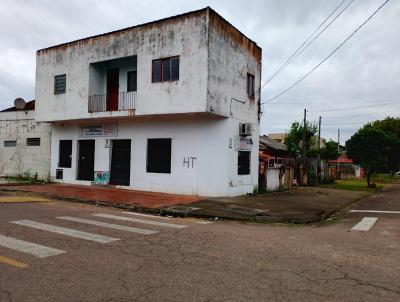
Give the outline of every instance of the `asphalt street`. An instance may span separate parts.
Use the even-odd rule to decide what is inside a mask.
[[[0,301],[169,301],[400,301],[400,184],[388,186],[383,192],[362,200],[353,207],[345,217],[336,223],[304,226],[248,223],[157,217],[138,215],[115,209],[66,202],[37,200],[33,202],[0,202]],[[354,229],[365,218],[377,218],[364,220],[360,230]],[[30,196],[24,196],[25,201],[29,201]]]

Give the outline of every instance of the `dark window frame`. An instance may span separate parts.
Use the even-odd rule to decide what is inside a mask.
[[[172,154],[172,138],[148,138],[147,141],[146,166],[146,173],[154,173],[171,174]],[[169,145],[169,150],[163,148],[167,146],[165,145]],[[149,149],[152,148],[159,148],[159,150],[155,149]],[[157,147],[157,143],[159,144]]]
[[[17,145],[17,141],[15,140],[8,140],[4,141],[3,147],[4,146],[6,148],[12,147],[16,147]],[[11,145],[9,144],[12,143]]]
[[[152,61],[152,73],[151,71],[152,77],[152,83],[167,82],[169,82],[178,81],[180,76],[180,56],[174,56],[165,58],[159,59],[157,59]],[[169,67],[168,77],[165,76],[164,71],[164,65],[168,63]],[[159,70],[155,71],[155,67],[157,63],[158,64]],[[175,69],[175,73],[173,72]],[[157,75],[156,77],[156,73],[157,71]]]
[[[135,70],[133,71],[128,71],[127,74],[127,92],[130,92],[137,91],[137,71]],[[134,80],[132,80],[132,77],[134,77]]]
[[[58,167],[61,168],[71,168],[72,166],[72,147],[73,143],[72,140],[60,140],[59,143],[59,154]],[[67,143],[71,145],[69,146],[63,146],[68,148],[69,149],[64,151],[62,148],[62,144],[66,144]],[[62,152],[66,152],[67,153],[66,155],[62,154]],[[69,156],[68,154],[69,152]]]
[[[60,75],[56,75],[54,78],[54,93],[55,95],[64,94],[66,93],[66,74],[62,74]]]
[[[247,73],[247,93],[250,98],[254,98],[255,96],[255,76],[253,74]]]
[[[26,141],[26,145],[29,146],[39,146],[41,145],[41,141],[40,137],[34,137],[32,138],[27,138]]]
[[[238,175],[250,175],[251,171],[251,151],[238,151]],[[246,160],[248,161],[247,164],[243,162],[241,162],[241,155],[244,156],[244,154],[248,154],[245,156],[249,158],[245,159],[247,158],[242,158],[242,160]]]

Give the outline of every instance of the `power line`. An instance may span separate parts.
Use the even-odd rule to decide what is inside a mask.
[[[350,122],[346,123],[324,123],[324,125],[336,125],[334,126],[339,125],[349,125],[362,124],[369,123],[367,122]]]
[[[338,104],[341,103],[347,103],[357,101],[361,101],[364,103],[372,103],[379,102],[379,104],[376,104],[377,106],[382,104],[391,103],[396,103],[400,102],[400,100],[377,100],[379,99],[373,100],[361,100],[363,99],[355,100],[357,99],[349,100],[345,100],[341,99],[343,100],[326,100],[315,102],[287,102],[273,103],[269,103],[269,105],[278,105],[295,104],[302,105],[307,104],[313,105],[320,104],[324,104],[328,101],[332,103]],[[323,111],[317,111],[320,112],[325,112]],[[342,109],[337,109],[340,110]]]
[[[261,89],[264,87],[283,71],[286,67],[302,53],[325,31],[354,1],[355,0],[351,0],[327,25],[310,41],[310,39],[322,26],[333,14],[346,0],[343,0],[320,25],[295,51],[274,73],[260,88]],[[308,41],[309,41],[308,45],[305,45]]]
[[[385,102],[378,104],[366,106],[348,107],[343,108],[339,109],[332,109],[317,111],[315,111],[319,113],[324,112],[342,111],[343,111],[355,109],[365,109],[373,107],[379,107],[381,106],[394,104],[400,102],[400,101],[393,101],[389,102]]]
[[[360,110],[366,109],[374,107],[379,107],[396,104],[400,103],[400,100],[392,101],[382,102],[378,104],[377,104],[362,106],[347,107],[343,107],[339,109],[330,109],[317,111],[313,111],[316,113],[331,112],[340,111],[355,110],[353,109]],[[308,104],[315,105],[315,102],[314,104],[310,103],[305,103],[289,102],[286,102],[282,103],[272,103],[269,105],[276,105],[295,104],[301,105],[304,104]],[[330,101],[334,103],[336,102],[334,101]],[[271,112],[271,110],[270,110],[266,112]]]
[[[390,0],[386,0],[382,5],[378,7],[378,9],[374,11],[374,13],[367,18],[361,25],[357,27],[357,29],[350,34],[347,38],[326,57],[318,64],[307,73],[298,80],[291,85],[280,93],[272,98],[267,100],[267,101],[262,102],[262,104],[268,103],[276,99],[294,87],[306,78],[326,61],[337,51],[356,33],[378,12],[381,8],[387,4]]]
[[[395,112],[400,110],[400,108],[395,108],[397,109],[386,111],[388,110],[377,112],[369,113],[353,115],[339,116],[323,117],[327,119],[342,118],[354,117],[363,116],[375,115],[377,114],[386,113]]]

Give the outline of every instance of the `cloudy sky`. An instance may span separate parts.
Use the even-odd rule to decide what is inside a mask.
[[[378,8],[386,0],[315,0],[205,1],[201,0],[191,1],[129,1],[115,0],[111,1],[71,0],[0,0],[0,108],[10,107],[17,96],[29,100],[34,98],[35,66],[35,53],[38,49],[80,38],[142,23],[209,6],[213,8],[245,34],[260,45],[263,50],[263,84],[267,81],[274,73],[341,3],[339,8],[320,30],[348,5],[341,15],[306,49],[262,89],[262,99],[266,101],[283,91],[318,64]],[[265,105],[261,125],[262,133],[282,132],[288,129],[293,121],[302,119],[304,107],[308,109],[308,118],[315,122],[322,115],[322,137],[337,139],[337,129],[341,128],[341,142],[350,137],[363,123],[388,116],[400,117],[400,0],[391,0],[335,54],[303,81],[286,93]]]

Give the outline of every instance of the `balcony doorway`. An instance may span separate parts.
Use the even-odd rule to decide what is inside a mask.
[[[119,68],[115,68],[107,70],[107,96],[106,107],[107,111],[114,111],[118,110],[118,106],[119,86]]]

